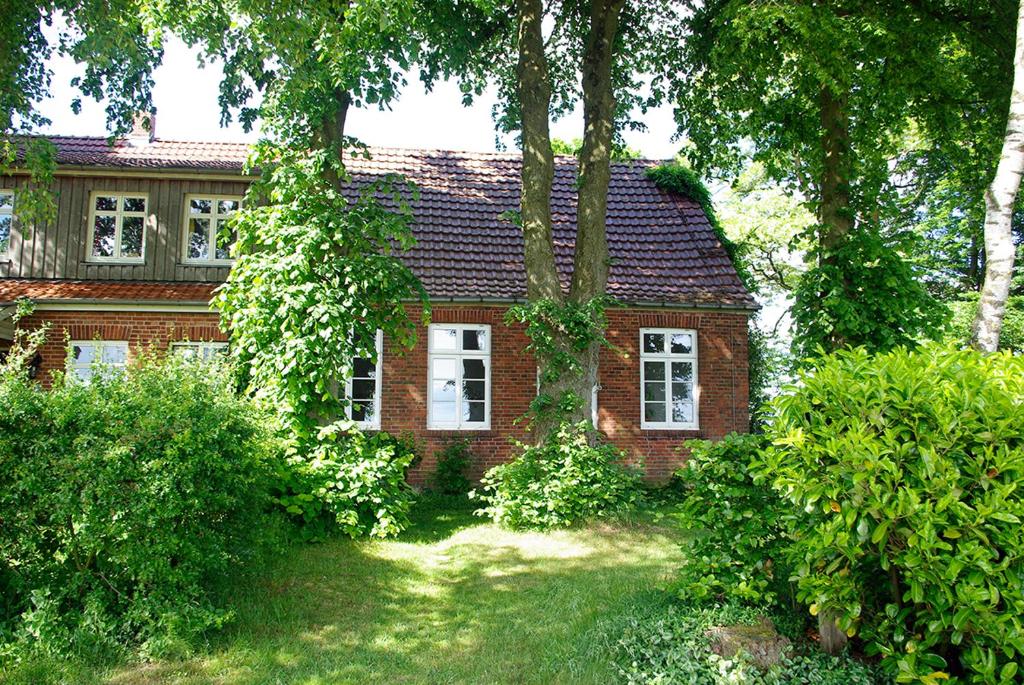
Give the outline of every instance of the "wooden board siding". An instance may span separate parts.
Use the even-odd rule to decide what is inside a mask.
[[[227,277],[227,266],[200,266],[183,263],[182,247],[184,224],[185,198],[187,194],[243,195],[248,185],[246,181],[102,176],[81,176],[57,175],[53,187],[56,195],[57,217],[53,223],[25,231],[16,228],[12,235],[8,263],[0,262],[0,277],[32,278],[218,282]],[[148,197],[148,214],[145,236],[145,261],[141,264],[92,263],[88,261],[90,200],[94,191],[147,193]],[[0,176],[0,189],[20,187],[27,182],[24,176]]]

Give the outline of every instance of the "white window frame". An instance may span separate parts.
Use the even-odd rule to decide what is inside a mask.
[[[138,264],[144,264],[146,257],[146,247],[150,205],[148,192],[93,190],[90,195],[90,204],[88,238],[87,247],[88,252],[86,261],[98,263]],[[95,222],[98,215],[115,216],[114,254],[108,257],[94,255]],[[127,217],[142,217],[143,223],[140,252],[140,257],[120,257],[123,228],[123,220]],[[146,209],[142,212],[127,212],[123,209],[125,197],[144,199]],[[96,210],[96,201],[97,197],[117,197],[117,208],[113,210]]]
[[[181,255],[183,264],[200,265],[229,266],[234,262],[234,258],[216,259],[216,240],[220,224],[234,214],[234,212],[222,213],[218,212],[218,205],[220,201],[237,201],[241,210],[243,197],[236,195],[223,195],[195,193],[185,195],[182,235]],[[191,218],[205,218],[209,220],[210,226],[207,238],[209,242],[209,256],[205,259],[188,257],[189,239],[191,234],[190,223]],[[192,200],[211,200],[211,214],[192,214],[191,205]]]
[[[381,426],[382,386],[383,334],[378,328],[375,337],[375,348],[376,352],[373,418],[369,421],[355,421],[356,425],[362,429],[379,430]],[[346,417],[352,421],[352,383],[354,379],[350,376],[346,383],[345,396],[348,400],[346,406]]]
[[[66,365],[66,374],[75,376],[80,382],[89,383],[91,378],[83,378],[78,372],[83,369],[91,369],[98,359],[102,364],[102,349],[106,347],[123,346],[125,360],[124,364],[103,364],[113,371],[119,372],[124,370],[128,365],[129,345],[128,341],[120,340],[104,340],[95,339],[91,340],[75,340],[69,341],[68,354]],[[73,350],[75,346],[93,346],[95,350],[93,357],[94,361],[87,364],[78,363],[73,356]]]
[[[0,196],[10,197],[10,205],[6,206],[0,205],[0,217],[10,217],[10,222],[8,238],[6,247],[0,248],[0,258],[6,258],[10,253],[14,230],[14,208],[15,192],[11,189],[0,189]]]
[[[639,399],[641,430],[699,430],[700,385],[699,380],[698,350],[699,346],[697,330],[691,329],[654,328],[641,328],[639,332],[639,354],[640,372]],[[671,365],[672,361],[692,362],[693,389],[692,393],[693,403],[693,422],[677,422],[672,420]],[[666,366],[665,375],[665,400],[666,420],[662,422],[651,422],[646,420],[645,403],[645,385],[646,381],[645,366],[646,361],[660,361]],[[665,336],[666,350],[670,350],[672,334],[690,334],[693,343],[690,354],[672,353],[668,351],[653,353],[644,351],[644,337],[648,334],[661,334]]]
[[[207,361],[213,356],[222,352],[227,352],[230,343],[219,341],[202,341],[198,342],[186,341],[175,341],[170,344],[170,349],[173,354],[185,349],[195,349],[198,353],[196,359],[200,361]],[[208,356],[203,355],[207,352],[213,352],[213,354]]]
[[[428,328],[427,385],[427,429],[435,430],[483,431],[490,430],[491,418],[491,361],[492,337],[490,325],[484,324],[431,324]],[[455,422],[437,422],[433,416],[433,363],[435,359],[453,359],[456,363],[456,391]],[[482,359],[484,366],[485,396],[484,403],[484,422],[470,422],[462,420],[462,403],[463,359]],[[458,345],[455,351],[434,349],[434,329],[456,329]],[[485,334],[485,349],[462,351],[462,333],[466,330],[483,330]]]

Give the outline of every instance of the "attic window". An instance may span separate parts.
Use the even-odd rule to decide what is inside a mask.
[[[136,263],[144,263],[145,227],[147,215],[147,195],[138,193],[111,193],[103,191],[93,193],[92,198],[89,236],[90,254],[90,261],[105,262]]]
[[[237,196],[210,196],[190,195],[186,196],[184,262],[194,264],[226,265],[231,263],[230,247],[235,242],[235,234],[226,230],[226,223],[233,213],[241,208],[241,198]]]

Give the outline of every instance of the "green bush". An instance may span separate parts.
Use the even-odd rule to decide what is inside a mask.
[[[574,425],[565,423],[549,433],[541,445],[519,445],[523,453],[510,463],[498,465],[487,472],[481,481],[481,493],[470,493],[487,505],[476,513],[513,528],[550,528],[567,526],[592,518],[622,513],[637,504],[641,496],[640,476],[637,471],[620,465],[624,455],[611,445],[592,445],[588,443],[587,422]]]
[[[623,681],[629,685],[789,685],[875,685],[884,681],[869,667],[848,657],[830,657],[799,641],[799,635],[787,635],[797,644],[781,663],[765,671],[760,671],[742,657],[725,659],[711,652],[708,632],[712,627],[728,625],[757,625],[764,615],[764,611],[753,607],[724,604],[689,605],[661,601],[637,608],[616,626],[618,637],[615,647],[615,658]]]
[[[772,604],[789,593],[789,570],[785,563],[786,540],[784,518],[792,506],[763,481],[754,482],[748,467],[767,443],[762,436],[731,434],[718,442],[690,441],[691,453],[686,465],[675,475],[684,492],[681,508],[683,526],[694,534],[687,546],[680,575],[682,597],[697,599],[724,598]]]
[[[470,443],[468,439],[457,439],[451,441],[437,455],[437,463],[434,475],[434,486],[440,494],[451,495],[465,495],[470,489],[470,481],[466,473],[472,459],[472,455],[470,451]]]
[[[793,549],[799,597],[815,612],[829,612],[848,633],[859,635],[869,653],[879,653],[886,668],[901,680],[927,679],[931,673],[963,675],[973,683],[1020,682],[1019,665],[1024,658],[1024,358],[1003,354],[987,355],[930,345],[911,351],[900,349],[874,357],[859,349],[826,356],[774,405],[776,417],[768,432],[774,445],[756,468],[806,516],[793,519]]]
[[[0,569],[0,627],[7,657],[33,650],[42,653],[101,657],[130,645],[148,653],[165,652],[183,645],[198,632],[220,625],[231,616],[219,600],[222,582],[236,573],[273,539],[268,490],[272,444],[262,426],[266,418],[233,392],[230,374],[220,367],[146,357],[123,373],[104,377],[98,373],[89,385],[58,377],[51,391],[43,390],[10,364],[0,372]]]
[[[279,468],[274,489],[275,500],[299,527],[301,538],[320,541],[336,529],[354,538],[366,536],[382,538],[399,533],[409,525],[408,514],[415,495],[406,481],[406,473],[417,457],[414,444],[409,440],[381,432],[370,434],[348,430],[347,422],[325,426],[308,453],[299,453],[295,448]]]

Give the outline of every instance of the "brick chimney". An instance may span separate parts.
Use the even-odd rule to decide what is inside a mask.
[[[142,146],[147,145],[155,141],[156,137],[156,116],[155,111],[146,112],[140,111],[134,117],[131,131],[128,136],[128,141],[131,146]]]

